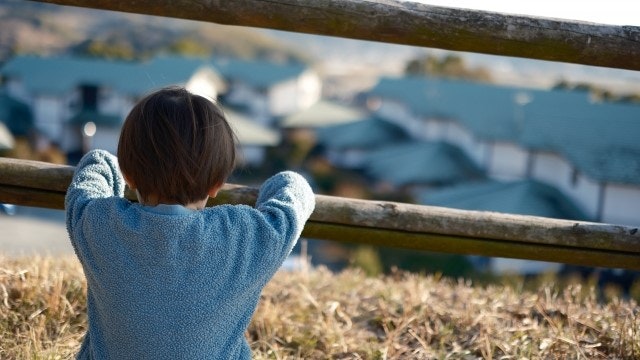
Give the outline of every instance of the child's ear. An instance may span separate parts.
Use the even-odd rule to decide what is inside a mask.
[[[124,177],[125,182],[130,189],[132,190],[136,190],[136,186],[134,182],[125,174],[123,174],[123,179]]]
[[[220,189],[221,189],[223,185],[222,183],[220,184],[215,185],[209,190],[208,195],[211,198],[215,198],[217,195]]]

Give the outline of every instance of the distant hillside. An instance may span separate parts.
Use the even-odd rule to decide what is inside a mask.
[[[191,21],[70,7],[16,0],[6,0],[0,3],[0,64],[15,54],[39,54],[43,55],[69,53],[79,55],[118,58],[127,60],[145,58],[160,53],[174,53],[203,56],[230,56],[244,58],[264,58],[280,61],[293,61],[312,62],[310,58],[291,46],[286,45],[275,38],[255,29],[220,25]]]

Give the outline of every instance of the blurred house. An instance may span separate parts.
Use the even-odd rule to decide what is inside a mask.
[[[63,57],[44,57],[22,56],[11,59],[0,70],[5,80],[6,91],[30,105],[34,114],[34,126],[49,141],[58,144],[63,151],[68,154],[71,162],[77,161],[82,153],[93,147],[100,147],[112,152],[116,150],[120,126],[128,113],[138,99],[155,88],[172,84],[188,84],[200,63],[193,61],[186,61],[180,66],[168,66],[164,63],[151,61],[147,63],[121,62],[98,59]]]
[[[561,102],[568,107],[587,104],[588,100],[584,93],[536,90],[476,83],[419,77],[383,78],[368,94],[370,104],[375,104],[375,112],[403,127],[415,138],[436,141],[444,141],[462,148],[490,177],[506,180],[526,177],[527,150],[520,147],[520,138],[524,121],[524,106],[533,102],[534,98],[543,97],[535,103],[544,103],[549,100],[562,96]]]
[[[335,165],[340,167],[352,169],[363,169],[367,163],[369,153],[386,145],[400,144],[408,140],[409,138],[404,130],[395,124],[385,121],[375,116],[370,115],[357,121],[324,127],[317,130],[317,141],[320,145],[329,161]]]
[[[15,142],[14,138],[12,134],[4,124],[4,123],[0,121],[0,155],[3,151],[10,150],[14,147],[15,143]]]
[[[23,156],[27,155],[25,150],[28,150],[38,139],[34,126],[33,115],[29,106],[25,103],[8,94],[0,88],[0,155],[11,154],[11,156]]]
[[[369,175],[401,187],[410,181],[427,185],[414,187],[419,203],[471,210],[492,211],[566,219],[587,220],[630,225],[640,225],[640,142],[636,139],[640,131],[640,105],[597,102],[586,93],[556,90],[541,90],[420,77],[383,78],[361,98],[373,115],[402,129],[411,140],[391,146],[381,142],[377,151],[369,150],[362,161]],[[559,264],[494,258],[488,268],[498,272],[511,271],[527,273],[559,269]],[[442,147],[436,155],[437,144],[447,144],[450,148],[446,152]],[[464,157],[451,155],[464,152]],[[360,135],[367,141],[364,130]],[[470,169],[476,170],[465,174]]]
[[[557,99],[557,103],[546,106],[540,102],[527,105],[524,110],[526,121],[522,132],[521,143],[531,152],[530,171],[531,177],[553,185],[565,193],[583,209],[589,218],[603,222],[633,225],[640,225],[640,142],[637,138],[640,134],[640,106],[632,104],[597,102],[574,107],[566,107]]]
[[[578,208],[560,191],[553,187],[534,180],[523,180],[508,182],[492,180],[485,180],[445,188],[435,191],[424,192],[419,201],[432,205],[483,211],[488,211],[546,217],[579,220],[586,218],[585,214]]]
[[[279,127],[286,129],[318,129],[331,126],[356,122],[368,118],[369,113],[357,107],[346,105],[333,101],[324,99],[320,99],[312,105],[305,109],[300,110],[282,118],[279,123]]]
[[[0,121],[11,134],[16,137],[27,137],[31,136],[34,129],[34,121],[31,109],[25,102],[21,101],[1,90],[0,91]]]
[[[257,126],[269,124],[272,119],[305,107],[317,101],[319,94],[319,78],[312,70],[298,64],[271,64],[261,61],[250,61],[229,59],[212,61],[206,59],[177,57],[158,57],[145,62],[122,62],[98,59],[63,57],[46,58],[29,56],[19,56],[8,61],[0,70],[5,82],[6,92],[26,103],[33,111],[35,128],[50,142],[58,144],[63,151],[70,155],[70,162],[75,162],[87,149],[99,147],[115,153],[122,122],[137,100],[154,89],[171,85],[181,85],[193,92],[221,102],[243,111],[246,117],[240,116],[241,111],[234,112],[235,119],[241,118],[239,128],[256,133],[263,132],[262,143],[253,135],[238,134],[246,162],[262,161],[265,146],[272,146],[276,143],[274,135],[264,127],[250,129],[243,121],[247,119]],[[254,139],[247,143],[243,143],[248,137]]]
[[[413,140],[398,144],[385,146],[368,153],[364,161],[365,172],[371,177],[390,184],[397,188],[410,186],[414,189],[435,187],[483,178],[484,174],[468,157],[460,148],[445,142],[430,142]]]
[[[229,109],[224,109],[225,114],[230,125],[237,137],[238,141],[241,146],[238,156],[239,157],[238,164],[262,164],[265,160],[265,147],[273,147],[278,145],[281,140],[280,134],[275,130],[263,126],[244,115]]]
[[[277,118],[289,115],[309,107],[320,99],[322,83],[318,73],[307,65],[295,63],[274,63],[262,60],[239,60],[220,59],[210,62],[228,83],[228,89],[222,101],[231,106],[241,109],[262,124],[268,126],[275,126]]]
[[[432,191],[423,191],[419,196],[418,201],[424,204],[470,210],[487,211],[565,219],[583,220],[588,218],[584,212],[580,209],[558,189],[535,180],[526,180],[508,181],[486,180],[474,182],[468,182]],[[483,257],[472,257],[474,263],[487,270],[497,273],[514,272],[529,274],[561,269],[562,265],[555,263],[496,258],[491,260]]]
[[[396,126],[379,120],[372,117],[369,112],[355,106],[343,104],[333,100],[321,99],[308,108],[284,117],[279,121],[279,126],[287,138],[302,138],[312,143],[321,145],[313,150],[314,154],[322,153],[335,163],[348,168],[361,168],[364,154],[381,142],[393,141],[398,137],[405,137],[403,130]]]
[[[582,220],[591,220],[631,225],[640,225],[640,155],[640,142],[635,139],[640,132],[640,105],[593,102],[586,92],[549,91],[427,78],[383,78],[368,94],[368,103],[376,113],[403,128],[414,138],[432,141],[440,141],[459,147],[490,179],[508,182],[528,180],[554,187],[583,214]],[[560,216],[556,211],[539,215],[551,217]],[[456,207],[447,202],[442,205]]]

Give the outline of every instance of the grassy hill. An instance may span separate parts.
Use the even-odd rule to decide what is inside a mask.
[[[543,283],[533,291],[522,290],[522,286],[479,286],[467,281],[399,272],[382,277],[367,277],[362,271],[350,270],[335,274],[323,269],[314,269],[306,271],[278,273],[265,289],[259,307],[246,334],[256,359],[488,359],[496,358],[531,359],[635,359],[640,357],[640,316],[638,304],[633,300],[613,298],[603,302],[597,300],[594,290],[577,284],[559,288],[551,282]],[[56,359],[69,357],[77,351],[86,326],[84,294],[86,290],[80,266],[74,259],[37,258],[17,260],[0,258],[0,359]]]
[[[267,58],[273,60],[311,62],[307,55],[256,29],[228,26],[169,18],[138,15],[15,0],[0,1],[0,64],[15,54],[54,54],[69,53],[77,55],[92,56],[123,59],[127,60],[145,58],[160,53],[174,53],[192,55],[203,55],[230,56],[244,58]]]

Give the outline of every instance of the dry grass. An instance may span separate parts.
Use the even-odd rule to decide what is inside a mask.
[[[537,292],[518,291],[511,287],[476,286],[464,281],[453,281],[432,276],[399,273],[384,277],[371,278],[354,269],[335,275],[321,268],[308,272],[278,274],[267,287],[247,334],[256,359],[523,359],[627,359],[640,358],[640,312],[636,301],[615,299],[604,304],[598,302],[593,291],[574,285],[558,291],[551,286],[541,286]],[[79,264],[71,259],[39,259],[13,260],[0,258],[0,359],[46,359],[67,358],[77,351],[85,326],[84,282]]]
[[[0,257],[0,359],[50,359],[67,358],[79,349],[81,339],[86,328],[85,299],[86,288],[81,268],[75,259],[31,258],[16,261]]]

